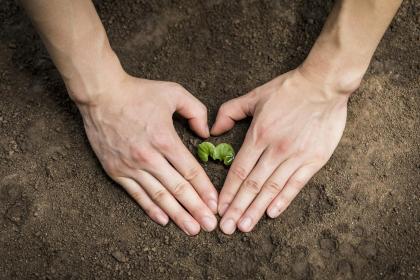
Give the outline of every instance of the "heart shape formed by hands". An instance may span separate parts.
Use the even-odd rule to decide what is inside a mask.
[[[135,78],[124,71],[116,54],[112,49],[92,1],[20,1],[39,31],[54,62],[63,77],[70,96],[76,103],[82,115],[86,132],[92,147],[108,175],[125,189],[153,220],[165,226],[171,218],[186,234],[195,235],[202,229],[212,232],[217,226],[216,212],[221,216],[220,227],[225,234],[232,234],[237,228],[245,232],[251,231],[266,212],[273,219],[282,213],[314,174],[329,160],[342,135],[346,121],[348,97],[359,85],[380,40],[402,1],[391,1],[384,6],[361,0],[353,1],[337,1],[320,35],[304,62],[297,68],[274,79],[244,95],[226,102],[220,108],[210,134],[207,122],[207,108],[202,103],[179,84]],[[206,160],[208,155],[232,165],[219,195],[202,167],[181,141],[174,128],[172,117],[175,112],[186,118],[192,130],[202,138],[217,136],[230,130],[237,121],[249,116],[253,118],[243,143],[235,159],[229,154],[229,146],[214,147],[207,145],[207,154],[201,154]]]
[[[265,212],[273,219],[281,214],[313,175],[325,164],[338,144],[345,125],[348,95],[321,86],[307,77],[298,69],[282,75],[242,96],[224,103],[219,109],[211,134],[217,136],[230,130],[237,121],[249,116],[253,118],[241,148],[233,161],[222,189],[219,195],[202,167],[181,141],[173,126],[172,115],[175,111],[187,119],[192,130],[203,138],[209,137],[210,133],[207,123],[207,110],[203,104],[180,85],[174,83],[145,80],[125,75],[120,83],[109,89],[110,93],[103,98],[93,107],[79,107],[82,113],[88,138],[95,152],[109,176],[123,187],[155,222],[166,226],[170,218],[189,235],[196,235],[202,229],[210,231],[217,227],[216,211],[221,216],[220,229],[227,234],[231,234],[238,228],[245,233],[253,229]],[[222,158],[220,154],[213,154],[214,158],[226,160],[228,164],[232,159]],[[113,94],[116,90],[125,94]]]
[[[266,212],[273,219],[282,213],[314,174],[329,160],[342,135],[346,121],[348,97],[359,85],[380,40],[402,1],[392,1],[386,5],[366,5],[365,1],[338,1],[305,61],[297,68],[274,79],[244,95],[226,102],[220,108],[210,134],[207,122],[207,108],[181,85],[175,83],[140,79],[126,73],[108,41],[106,33],[91,1],[21,1],[40,33],[53,60],[63,77],[70,96],[76,103],[82,115],[86,132],[92,147],[108,175],[123,187],[154,221],[165,226],[171,218],[186,234],[195,235],[202,229],[212,232],[217,226],[216,212],[221,216],[220,227],[225,234],[232,234],[237,228],[245,232],[251,231]],[[220,151],[207,145],[208,153],[215,159],[220,159],[232,165],[219,195],[201,165],[185,146],[175,131],[172,118],[175,112],[186,118],[192,130],[202,138],[217,136],[230,130],[237,121],[249,116],[253,118],[243,143],[234,160],[225,153],[230,147],[221,146]]]

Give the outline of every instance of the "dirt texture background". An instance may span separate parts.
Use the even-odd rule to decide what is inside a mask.
[[[350,100],[347,126],[339,146],[326,166],[313,178],[286,212],[275,221],[265,217],[251,233],[226,236],[218,230],[189,238],[172,223],[163,228],[152,222],[125,192],[108,178],[95,158],[84,133],[82,121],[46,51],[27,17],[13,0],[0,0],[0,279],[345,279],[419,279],[420,271],[420,185],[420,96],[419,91],[420,1],[406,0],[383,38],[360,88]],[[179,82],[207,105],[212,123],[219,106],[227,100],[245,93],[280,74],[298,66],[308,53],[332,6],[332,1],[277,0],[247,1],[163,1],[95,1],[112,44],[127,71],[141,77]],[[249,124],[249,120],[239,123],[231,132],[213,141],[232,143],[238,150]],[[175,125],[185,144],[193,151],[200,140],[189,131],[185,122],[175,117]],[[204,167],[219,190],[228,171],[221,164],[209,163]]]

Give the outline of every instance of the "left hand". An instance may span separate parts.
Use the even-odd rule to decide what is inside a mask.
[[[346,123],[348,93],[340,92],[327,84],[311,80],[297,69],[282,75],[244,95],[224,103],[219,110],[215,123],[210,132],[215,136],[230,130],[234,126],[235,122],[248,116],[254,116],[242,146],[231,166],[225,182],[220,194],[218,210],[221,216],[220,229],[227,234],[232,234],[237,227],[244,232],[251,231],[266,211],[271,218],[278,217],[287,207],[313,175],[329,160],[341,137]]]

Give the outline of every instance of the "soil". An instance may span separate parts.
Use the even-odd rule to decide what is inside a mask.
[[[125,192],[107,177],[93,153],[85,136],[81,118],[66,93],[65,87],[28,19],[14,1],[0,0],[0,279],[338,279],[418,279],[420,272],[420,145],[419,42],[420,1],[405,0],[380,44],[362,85],[350,100],[347,127],[338,148],[327,165],[313,178],[286,212],[278,219],[263,218],[252,233],[228,236],[216,231],[189,238],[173,224],[161,227],[152,222]],[[331,1],[280,0],[246,1],[157,1],[126,1],[95,1],[112,44],[127,71],[141,77],[179,82],[207,105],[212,123],[219,106],[225,101],[243,94],[280,74],[296,67],[306,56],[319,32],[332,5]],[[211,141],[232,143],[238,150],[249,124],[248,120],[239,123],[231,132]],[[174,122],[185,144],[193,151],[200,140],[188,130],[185,122],[176,117]],[[221,165],[211,162],[204,166],[215,184],[220,188],[228,170]]]

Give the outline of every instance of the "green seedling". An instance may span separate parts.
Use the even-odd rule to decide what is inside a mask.
[[[231,165],[235,155],[235,152],[233,148],[230,144],[224,143],[219,144],[216,146],[209,142],[202,142],[202,143],[198,145],[198,156],[203,162],[207,162],[209,157],[209,156],[214,160],[218,160],[222,161],[226,166]]]
[[[216,147],[211,143],[209,142],[202,142],[202,143],[198,145],[198,150],[197,148],[198,153],[198,157],[204,162],[207,162],[209,156],[213,157],[213,154]]]

